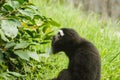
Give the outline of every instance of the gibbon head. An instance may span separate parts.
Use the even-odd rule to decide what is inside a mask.
[[[65,51],[65,52],[72,49],[76,47],[77,43],[78,45],[80,41],[80,38],[76,31],[72,29],[68,28],[63,28],[59,30],[57,34],[53,36],[52,41],[52,49],[53,53],[56,53],[61,51]]]

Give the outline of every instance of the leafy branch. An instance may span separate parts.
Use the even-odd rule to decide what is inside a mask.
[[[31,68],[31,70],[33,66],[30,66],[31,61],[36,60],[34,61],[39,62],[39,55],[41,52],[45,52],[45,50],[41,50],[40,46],[41,47],[42,47],[49,43],[53,34],[54,29],[58,26],[61,26],[57,22],[50,18],[47,18],[40,13],[36,7],[27,0],[7,0],[5,3],[4,2],[0,8],[0,67],[2,68],[0,71],[0,75],[4,75],[3,74],[4,71],[6,75],[7,75],[11,74],[18,77],[24,77],[19,74],[25,75],[27,73],[31,73],[31,71],[36,71],[34,70],[26,71],[27,68]],[[1,77],[3,78],[5,78],[1,76],[0,77],[1,80]],[[9,73],[7,72],[8,70],[9,72]],[[1,0],[3,1],[5,0]],[[1,1],[0,3],[1,5]]]

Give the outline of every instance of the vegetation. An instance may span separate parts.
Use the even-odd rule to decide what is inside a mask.
[[[67,67],[68,60],[66,56],[62,53],[55,55],[49,55],[50,41],[51,36],[54,34],[53,31],[57,30],[55,26],[60,26],[59,24],[64,27],[74,28],[79,34],[85,38],[86,38],[91,41],[96,45],[99,50],[101,56],[102,66],[101,80],[119,80],[120,78],[120,48],[119,50],[120,44],[120,38],[117,34],[117,30],[115,30],[120,24],[118,21],[107,20],[105,21],[101,19],[100,20],[100,16],[93,13],[91,13],[88,15],[84,14],[80,9],[76,9],[70,5],[64,4],[58,2],[54,2],[57,0],[49,1],[51,0],[29,0],[33,3],[38,7],[38,9],[32,4],[27,0],[9,0],[1,6],[0,7],[0,69],[0,79],[13,80],[13,79],[24,80],[46,80],[54,77],[57,76],[58,72],[62,69]],[[57,21],[58,23],[54,22]]]
[[[2,5],[0,8],[0,69],[1,67],[0,74],[0,79],[21,79],[26,76],[29,75],[29,80],[32,79],[34,79],[34,75],[30,77],[31,73],[36,73],[37,75],[38,69],[41,67],[37,67],[40,65],[34,65],[37,64],[41,64],[41,65],[43,64],[38,61],[40,61],[39,56],[40,53],[45,53],[45,50],[42,49],[45,45],[46,44],[50,42],[54,27],[51,26],[59,26],[59,24],[54,21],[50,18],[46,18],[46,17],[41,15],[41,14],[36,7],[27,0],[6,0],[6,3],[5,1],[1,1]]]

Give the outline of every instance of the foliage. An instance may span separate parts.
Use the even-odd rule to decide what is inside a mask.
[[[55,26],[60,26],[60,24],[59,24],[50,18],[47,18],[41,14],[37,8],[31,3],[27,0],[1,0],[0,5],[0,66],[1,70],[0,71],[0,79],[10,79],[7,77],[11,77],[11,79],[13,78],[12,74],[13,75],[17,78],[18,77],[24,77],[26,74],[27,73],[35,72],[36,70],[35,68],[33,69],[34,66],[31,61],[35,61],[36,63],[40,61],[39,57],[39,53],[45,53],[45,48],[43,51],[42,47],[43,47],[48,43],[50,42],[51,37],[53,34],[53,30],[57,29],[56,28]]]

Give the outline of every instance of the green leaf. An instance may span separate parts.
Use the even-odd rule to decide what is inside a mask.
[[[12,11],[13,9],[10,5],[7,5],[3,6],[4,8],[5,9],[8,11]]]
[[[11,4],[10,4],[15,10],[15,8],[19,8],[20,6],[19,2],[17,1],[11,1]]]
[[[34,14],[35,14],[32,9],[26,9],[24,10],[19,10],[19,12],[23,15],[29,16],[32,20],[34,18]]]
[[[43,33],[44,31],[44,34],[49,27],[49,24],[45,24],[42,29]]]
[[[16,0],[20,3],[23,4],[24,2],[28,2],[28,0]]]
[[[7,42],[9,42],[9,41],[6,37],[1,29],[0,30],[1,39]]]
[[[20,73],[8,71],[8,73],[17,77],[18,77],[25,76],[20,74]]]
[[[9,78],[7,77],[11,75],[7,74],[9,73],[3,72],[1,73],[0,74],[0,78],[5,78],[3,79],[8,80]]]
[[[29,5],[29,6],[26,7],[29,8],[35,11],[39,9],[37,7],[33,5]]]
[[[18,31],[17,27],[21,26],[21,23],[19,21],[15,20],[2,20],[1,25],[2,30],[4,31],[5,35],[9,37],[14,38],[17,36]]]
[[[62,26],[60,24],[50,18],[50,20],[48,21],[51,25],[59,27]]]
[[[20,3],[18,1],[12,0],[8,0],[4,7],[6,9],[9,11],[13,11],[11,10],[16,9],[20,7]]]
[[[29,61],[29,56],[27,51],[20,50],[17,50],[13,52],[20,57],[22,59]]]
[[[34,19],[40,19],[42,17],[40,15],[36,14],[34,15]]]
[[[16,44],[13,42],[9,42],[5,45],[5,49],[6,47],[7,49],[15,46]]]
[[[12,16],[8,16],[8,18],[16,20],[19,20],[18,16],[10,15]]]
[[[14,48],[15,49],[20,49],[27,48],[29,44],[30,43],[28,43],[24,41],[22,42],[21,42],[17,44],[16,45]]]
[[[4,57],[2,52],[0,50],[0,62],[3,62],[4,61],[3,57]]]
[[[35,52],[28,52],[28,55],[33,59],[37,61],[39,61],[39,58],[37,53]]]

